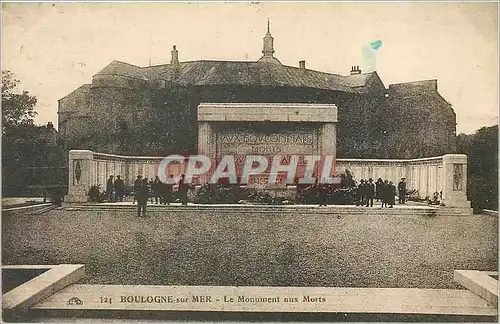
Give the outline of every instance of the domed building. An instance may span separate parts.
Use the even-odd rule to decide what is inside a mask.
[[[58,107],[60,136],[67,149],[89,149],[93,151],[128,155],[166,155],[172,153],[195,153],[197,146],[197,107],[201,102],[222,103],[311,103],[334,104],[338,107],[337,140],[337,157],[352,158],[415,158],[441,155],[455,151],[456,116],[450,104],[438,93],[437,80],[419,81],[385,86],[376,72],[363,73],[356,65],[352,67],[349,75],[341,75],[307,69],[305,61],[300,61],[297,67],[285,65],[275,57],[274,42],[269,27],[263,41],[262,57],[256,61],[218,61],[204,60],[181,62],[175,45],[172,50],[170,64],[141,67],[118,61],[114,61],[93,76],[91,84],[84,84],[60,100]]]

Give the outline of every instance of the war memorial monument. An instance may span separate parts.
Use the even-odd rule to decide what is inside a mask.
[[[241,158],[249,154],[280,155],[315,155],[330,156],[335,160],[333,173],[339,174],[348,168],[358,179],[381,178],[397,183],[402,177],[423,197],[440,192],[445,206],[471,208],[466,198],[466,180],[467,159],[465,155],[447,154],[454,147],[455,116],[451,106],[437,93],[437,80],[412,82],[405,84],[391,85],[386,89],[375,71],[363,74],[358,66],[353,66],[348,77],[305,69],[305,61],[301,61],[298,68],[283,65],[274,55],[274,41],[268,25],[263,41],[262,57],[255,62],[207,61],[180,62],[178,49],[173,45],[170,64],[142,68],[114,61],[93,77],[92,84],[82,86],[59,101],[59,128],[69,147],[74,140],[78,139],[79,150],[70,150],[68,202],[85,202],[90,187],[97,184],[104,189],[109,175],[121,174],[128,185],[132,185],[138,174],[154,180],[163,155],[153,152],[166,152],[166,149],[155,149],[155,142],[146,135],[140,139],[149,142],[137,149],[151,148],[147,156],[123,155],[127,148],[120,138],[120,128],[132,129],[131,119],[163,109],[191,109],[190,118],[185,118],[178,112],[165,117],[184,126],[174,129],[169,140],[178,139],[172,146],[181,145],[177,151],[208,156],[216,165],[224,154],[232,154],[241,165]],[[103,134],[98,143],[82,139],[77,132],[86,130],[83,125],[92,126],[92,132],[101,129],[114,133]],[[411,109],[416,109],[430,118],[420,121],[420,128],[417,120],[411,120]],[[397,159],[367,159],[362,156],[387,157],[397,155]],[[391,123],[386,120],[395,112],[403,115]],[[180,164],[174,172],[176,177],[183,173],[184,169]],[[100,151],[80,150],[86,144]],[[417,123],[416,127],[406,127],[404,123]],[[165,102],[163,107],[157,105],[158,98]],[[439,118],[431,118],[432,114],[439,114]],[[179,92],[184,94],[177,98]]]

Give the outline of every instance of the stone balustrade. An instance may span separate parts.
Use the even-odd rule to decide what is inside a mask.
[[[402,177],[407,178],[407,188],[411,190],[416,189],[421,197],[432,196],[435,191],[442,193],[442,201],[449,207],[470,207],[470,203],[466,198],[467,180],[467,156],[462,154],[449,154],[442,156],[429,158],[400,160],[392,159],[336,159],[335,168],[337,174],[349,170],[356,180],[373,178],[375,182],[379,178],[391,181],[396,185]],[[110,175],[121,175],[126,185],[132,186],[137,175],[151,179],[155,178],[162,157],[140,156],[125,156],[93,152],[88,150],[71,150],[69,154],[69,192],[64,202],[87,202],[87,193],[92,185],[99,185],[101,189],[105,189],[107,180]],[[179,163],[169,165],[170,172],[176,176],[184,173],[184,165]]]
[[[433,194],[437,192],[441,193],[443,202],[448,206],[466,207],[470,207],[470,202],[468,202],[466,197],[467,177],[467,156],[462,154],[447,154],[443,156],[426,158],[401,160],[393,159],[337,159],[335,167],[337,173],[349,170],[353,175],[356,180],[372,178],[375,182],[378,178],[391,181],[397,186],[401,178],[406,178],[407,188],[417,190],[420,197],[424,198],[428,196],[432,198]]]

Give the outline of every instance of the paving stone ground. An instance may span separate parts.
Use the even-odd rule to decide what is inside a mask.
[[[23,210],[2,213],[3,264],[40,264],[83,263],[87,265],[87,277],[83,283],[174,285],[338,286],[353,287],[389,287],[460,288],[453,280],[453,269],[497,270],[497,218],[492,216],[474,215],[463,217],[433,217],[409,216],[401,217],[367,214],[337,217],[322,214],[312,215],[268,213],[250,214],[218,214],[214,212],[164,211],[150,212],[148,218],[137,218],[133,210],[83,211],[55,210],[41,215],[30,216]]]

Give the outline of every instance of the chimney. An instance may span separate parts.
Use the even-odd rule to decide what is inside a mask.
[[[172,50],[171,53],[171,62],[169,63],[173,64],[177,64],[179,63],[178,56],[178,52],[176,48],[176,45],[174,45]]]
[[[359,66],[352,66],[351,68],[350,75],[356,75],[361,74],[362,71],[359,68]]]
[[[299,68],[301,69],[305,69],[306,67],[306,62],[305,60],[301,60],[300,62],[299,60]]]

